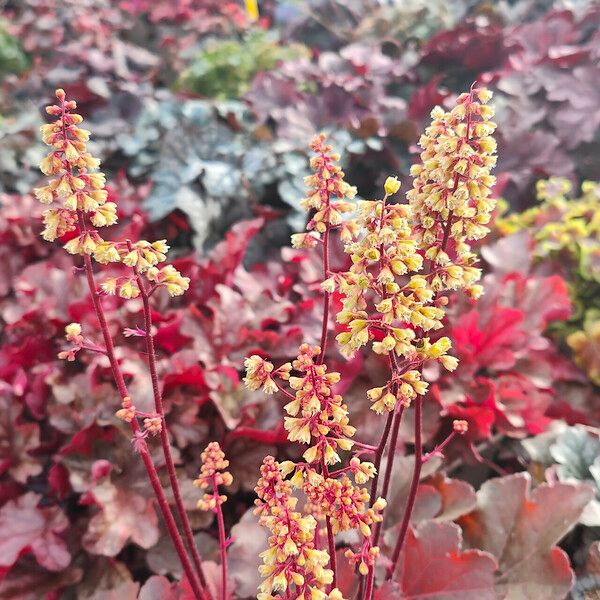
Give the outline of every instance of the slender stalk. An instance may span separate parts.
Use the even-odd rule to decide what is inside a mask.
[[[456,431],[452,431],[445,439],[430,452],[423,455],[422,462],[424,463],[436,456],[443,456],[442,452],[451,441],[456,437],[457,433]]]
[[[227,546],[226,542],[225,529],[221,504],[219,501],[219,492],[215,477],[213,475],[213,492],[217,501],[215,509],[217,517],[220,549],[222,581],[221,592],[221,600],[227,600],[227,556],[226,552]]]
[[[367,600],[370,600],[373,594],[374,588],[374,566],[370,566],[367,578],[364,594],[362,597]]]
[[[333,575],[333,580],[331,585],[331,589],[337,588],[337,564],[335,546],[335,541],[330,517],[326,515],[326,524],[328,543],[328,548],[330,559],[330,564]],[[321,459],[321,463],[323,475],[326,479],[330,476],[323,456]]]
[[[378,481],[374,480],[371,490],[371,505],[373,504],[375,496],[377,495],[387,499],[388,496],[392,470],[395,457],[395,450],[398,442],[399,430],[405,406],[401,406],[397,412],[389,412],[380,444],[381,453],[378,457],[376,478],[379,473],[379,469],[383,453],[387,444],[387,439],[390,433],[390,429],[392,430],[388,456],[381,494],[376,493]],[[364,596],[362,596],[363,600],[370,600],[374,589],[374,568],[370,566],[367,578]],[[374,529],[372,545],[377,546],[380,538],[383,522],[375,524]],[[392,360],[392,376],[399,371],[399,366],[395,357]],[[394,383],[394,392],[397,393],[396,385]]]
[[[317,360],[317,364],[322,364],[324,361],[327,347],[329,316],[331,294],[325,291],[323,306],[322,327],[320,346],[321,351]],[[330,560],[330,564],[333,574],[332,589],[337,588],[337,564],[335,550],[335,541],[330,516],[325,516]],[[329,271],[329,252],[330,228],[328,224],[323,236],[323,276],[325,280],[328,277]],[[321,461],[323,475],[326,479],[329,477],[327,466],[323,458]],[[329,195],[327,202],[329,206]]]
[[[161,484],[154,464],[144,443],[140,448],[140,453],[149,477],[169,534],[172,540],[184,571],[189,581],[195,596],[199,600],[207,597],[193,568]],[[100,326],[106,349],[106,354],[110,363],[113,376],[121,398],[127,397],[128,393],[124,378],[115,355],[114,347],[95,282],[92,264],[90,256],[86,254],[84,258],[84,264],[87,281],[95,311]],[[132,419],[130,425],[133,435],[140,432],[139,425],[136,419]],[[86,230],[83,214],[79,213],[79,219],[80,231]]]
[[[405,540],[416,498],[423,462],[422,437],[422,410],[423,396],[417,396],[415,407],[415,461],[410,490],[401,525],[399,535],[392,556],[391,563],[386,572],[386,579],[391,579],[396,568],[397,562]],[[443,235],[440,247],[438,251],[444,252],[448,243],[453,219],[453,212],[450,211],[446,222],[443,229]],[[428,270],[428,275],[432,271],[434,259],[429,261]],[[467,123],[467,138],[469,137],[470,119],[469,115]]]
[[[385,499],[389,493],[389,489],[396,448],[398,440],[400,426],[404,410],[404,406],[400,406],[400,409],[395,413],[391,411],[388,417],[388,421],[391,425],[393,416],[393,423],[389,448],[388,458],[386,466],[381,494],[380,495]],[[373,566],[370,566],[367,578],[365,592],[363,600],[371,600],[374,589],[374,578],[375,572]],[[380,538],[383,522],[375,524],[372,546],[377,546]]]
[[[392,430],[387,463],[382,488],[381,495],[385,500],[389,492],[389,486],[390,486],[396,447],[398,442],[399,430],[404,410],[404,406],[401,406],[399,410],[395,413]],[[373,544],[374,546],[378,545],[380,534],[382,527],[382,523],[376,523]]]
[[[198,577],[204,589],[208,590],[202,567],[201,557],[194,539],[191,524],[183,502],[174,462],[172,455],[162,397],[160,389],[156,361],[156,355],[152,331],[152,316],[148,293],[142,278],[136,267],[134,270],[142,301],[146,334],[145,338],[148,361],[152,384],[155,408],[161,420],[160,438],[170,483],[178,515],[182,526],[187,547],[191,554]]]
[[[147,471],[164,520],[185,573],[191,586],[195,598],[200,599],[206,599],[207,596],[201,587],[198,579],[190,561],[166,497],[153,462],[145,445],[140,451],[140,453]],[[139,429],[139,425],[135,419],[131,423],[131,428],[134,435]]]
[[[420,477],[423,462],[422,457],[422,403],[423,401],[421,396],[417,396],[415,407],[415,463],[409,495],[398,537],[392,556],[390,565],[387,570],[386,579],[391,579],[396,568],[397,562],[405,540],[416,498]]]
[[[373,464],[375,465],[376,472],[371,485],[370,496],[370,506],[372,506],[376,499],[380,467],[383,455],[387,442],[394,417],[394,412],[387,413],[388,414],[380,442],[376,450]]]
[[[316,364],[322,364],[324,360],[327,346],[329,315],[331,293],[327,292],[324,292],[324,298],[322,324],[322,330],[320,344],[321,351]],[[329,270],[329,244],[330,230],[328,225],[323,237],[323,270],[325,280],[328,276]]]

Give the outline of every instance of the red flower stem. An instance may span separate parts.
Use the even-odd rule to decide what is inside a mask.
[[[395,450],[397,442],[399,429],[404,409],[402,405],[397,412],[394,420],[394,412],[389,412],[380,443],[380,454],[378,458],[378,462],[374,463],[377,471],[373,484],[376,484],[379,473],[379,468],[393,421],[394,427],[389,452],[389,457],[386,466],[386,470],[381,495],[385,500],[389,489],[389,484],[393,463],[395,459]],[[391,377],[394,381],[402,369],[395,354],[391,352],[390,357]],[[370,505],[374,503],[377,492],[376,485],[372,485]],[[397,396],[398,390],[397,383],[392,384],[393,393]],[[377,526],[377,533],[379,530],[379,526]],[[378,541],[378,535],[376,537]]]
[[[331,569],[333,573],[333,580],[331,585],[331,589],[337,588],[337,566],[334,535],[330,517],[326,515],[326,524],[330,562]],[[321,464],[323,476],[327,479],[330,477],[327,466],[323,457],[321,457]]]
[[[183,501],[172,455],[167,426],[159,383],[156,361],[156,355],[152,332],[152,318],[148,292],[136,266],[134,270],[142,301],[146,334],[145,339],[148,362],[152,384],[155,408],[161,420],[160,438],[170,483],[178,515],[183,528],[186,544],[191,554],[198,577],[204,590],[209,590],[202,570],[202,561],[194,539],[191,525]],[[133,249],[128,241],[129,250]]]
[[[374,464],[376,468],[376,474],[372,483],[370,495],[370,506],[372,506],[377,496],[382,496],[385,500],[389,490],[392,468],[395,457],[395,451],[397,443],[399,430],[404,409],[402,405],[398,412],[391,411],[388,415]],[[382,490],[381,494],[377,495],[377,487],[382,457],[386,447],[392,424],[393,428],[388,460],[386,464],[386,468]],[[366,600],[370,600],[374,589],[374,567],[370,565],[367,579],[364,596],[357,596]],[[400,371],[400,366],[394,353],[390,353],[390,358],[391,378],[393,381]],[[374,528],[372,545],[377,547],[381,531],[382,523],[377,523]],[[392,383],[395,395],[397,395],[397,383]],[[364,584],[364,577],[361,577],[361,588]]]
[[[329,315],[331,293],[325,291],[323,309],[322,326],[322,330],[320,344],[321,351],[316,364],[322,364],[324,360],[327,346]],[[323,237],[323,270],[325,280],[328,276],[329,268],[329,239],[330,231],[328,225]]]
[[[154,464],[145,446],[142,446],[140,453],[149,477],[168,531],[174,545],[184,571],[196,598],[200,600],[207,598],[189,559],[182,539],[161,484]],[[96,315],[103,337],[106,348],[106,354],[109,360],[114,379],[121,398],[128,397],[128,391],[114,351],[114,347],[95,282],[90,255],[84,254],[84,264],[87,281]],[[134,435],[140,430],[137,420],[133,419],[129,424]],[[82,232],[86,231],[83,215],[79,213],[79,227]]]
[[[422,396],[417,396],[415,407],[415,462],[409,495],[400,529],[399,534],[386,575],[387,580],[391,579],[395,571],[396,567],[406,536],[415,502],[423,463],[422,456],[422,404],[423,400]]]
[[[399,410],[395,413],[394,417],[388,456],[384,477],[383,484],[380,496],[386,499],[388,495],[395,456],[395,450],[397,445],[399,434],[399,430],[404,410],[404,406],[400,406]],[[382,524],[382,522],[376,524],[373,540],[373,544],[374,546],[378,545]]]
[[[443,441],[430,452],[423,455],[422,460],[423,464],[435,456],[440,455],[445,447],[456,437],[457,433],[456,431],[452,431]]]
[[[361,451],[372,453],[376,452],[379,446],[375,446],[356,441],[357,440],[352,440],[353,444],[353,448],[356,447],[361,449]]]
[[[384,428],[380,442],[375,452],[374,464],[376,472],[371,485],[370,496],[370,506],[372,506],[376,499],[380,467],[383,455],[387,442],[391,428],[394,416],[394,412],[389,412]]]
[[[278,382],[273,379],[273,381],[277,387],[279,391],[283,393],[286,397],[292,400],[295,400],[296,398],[294,395],[289,392],[284,388]]]
[[[223,515],[218,488],[214,475],[213,476],[213,493],[216,500],[216,504],[215,511],[217,516],[219,539],[221,562],[222,583],[221,590],[221,600],[227,600],[227,556],[226,552],[227,546],[226,542],[225,529]]]
[[[371,484],[371,498],[368,505],[372,507],[377,495],[381,495],[384,499],[387,494],[387,488],[389,488],[389,478],[388,473],[392,471],[393,456],[391,453],[386,466],[383,488],[381,494],[377,494],[377,485],[379,478],[379,469],[383,455],[392,426],[392,422],[394,422],[395,442],[393,438],[390,447],[390,453],[394,452],[398,438],[398,431],[400,428],[400,421],[402,417],[394,419],[394,412],[390,411],[386,420],[382,436],[376,451],[374,464],[376,471]],[[363,597],[360,588],[357,598],[363,598],[366,600],[371,600],[375,578],[375,569],[369,565],[369,573],[367,576],[367,582]],[[376,523],[373,536],[373,547],[378,545],[381,527],[381,523]],[[361,589],[364,585],[365,577],[360,577],[360,583]],[[386,488],[385,481],[387,478],[388,484]]]
[[[202,588],[188,556],[176,523],[170,508],[153,462],[145,445],[140,451],[140,453],[149,476],[154,492],[156,496],[166,525],[185,573],[196,599],[201,600],[207,600],[209,597]],[[134,435],[139,429],[139,425],[136,419],[131,420],[131,428]]]
[[[322,326],[320,345],[320,353],[317,359],[317,365],[323,364],[325,357],[327,346],[330,302],[331,293],[325,291],[323,307]],[[333,573],[332,589],[337,588],[337,567],[335,551],[335,543],[330,516],[325,516],[331,569]],[[330,229],[328,223],[323,236],[323,272],[325,280],[328,276],[329,270],[329,247]],[[322,457],[321,462],[323,476],[327,479],[329,475],[326,463]],[[327,203],[329,207],[329,195],[328,193]]]
[[[106,351],[105,349],[98,346],[91,344],[85,343],[78,346],[83,350],[84,350],[106,355]]]
[[[348,472],[351,468],[350,466],[346,466],[339,469],[335,471],[330,472],[329,475],[331,478],[335,478],[343,474]]]
[[[396,568],[397,562],[405,540],[416,498],[423,463],[422,440],[422,409],[423,397],[419,395],[416,399],[415,410],[415,422],[414,426],[415,436],[415,461],[410,490],[401,525],[399,534],[386,575],[387,580],[391,579]],[[448,243],[453,219],[453,212],[450,211],[444,227],[442,242],[439,251],[445,252]],[[470,119],[469,115],[467,123],[466,139],[469,137]],[[434,260],[432,259],[429,264],[427,272],[431,272]]]
[[[374,566],[369,566],[369,570],[366,583],[364,594],[362,597],[365,600],[370,600],[373,594],[374,588]],[[362,579],[361,582],[362,585]]]

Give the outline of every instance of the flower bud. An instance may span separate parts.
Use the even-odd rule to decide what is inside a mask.
[[[386,195],[392,195],[398,192],[401,184],[398,180],[396,176],[392,177],[391,176],[386,179],[384,184],[384,188]]]

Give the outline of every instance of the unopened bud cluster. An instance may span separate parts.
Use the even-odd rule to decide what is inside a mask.
[[[229,466],[229,462],[222,451],[218,442],[210,442],[201,455],[202,463],[200,473],[197,479],[193,482],[195,486],[205,490],[212,489],[212,492],[208,492],[204,494],[203,498],[198,501],[198,507],[202,510],[214,510],[218,505],[222,505],[227,499],[226,495],[220,495],[218,486],[231,486],[233,479],[231,473],[226,470]]]

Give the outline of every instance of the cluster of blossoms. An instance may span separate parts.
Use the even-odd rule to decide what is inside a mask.
[[[117,205],[108,200],[108,193],[105,187],[105,175],[97,171],[100,161],[87,152],[86,143],[89,138],[89,132],[77,126],[82,122],[82,116],[73,112],[76,108],[76,101],[66,101],[64,91],[60,89],[55,92],[59,104],[47,106],[48,114],[57,118],[54,123],[42,125],[42,140],[53,149],[40,163],[40,168],[44,174],[52,177],[48,184],[34,189],[35,196],[44,204],[60,203],[61,206],[48,208],[43,215],[44,228],[42,235],[46,241],[53,241],[69,234],[70,239],[63,245],[70,254],[92,256],[99,264],[120,263],[134,270],[131,275],[108,280],[102,284],[102,290],[108,294],[118,293],[122,298],[134,298],[140,295],[140,274],[145,274],[151,284],[150,292],[159,287],[165,287],[171,296],[181,295],[189,286],[189,279],[182,276],[170,265],[160,268],[156,266],[165,261],[168,247],[164,239],[152,243],[142,240],[133,243],[128,241],[105,241],[96,229],[116,224],[117,220]]]
[[[262,388],[267,394],[279,390],[290,399],[284,408],[287,415],[283,421],[290,441],[308,445],[301,463],[286,461],[279,466],[280,472],[272,477],[290,477],[289,481],[281,482],[287,492],[286,506],[292,511],[298,501],[292,494],[293,488],[301,488],[308,501],[305,509],[306,517],[296,516],[309,529],[311,541],[318,533],[317,521],[325,519],[330,537],[329,555],[325,550],[321,555],[327,565],[335,551],[332,544],[333,536],[342,531],[356,530],[363,539],[360,553],[347,555],[351,562],[371,567],[379,551],[371,542],[371,526],[382,520],[381,513],[385,507],[385,500],[379,499],[372,504],[369,492],[361,486],[374,477],[376,470],[372,463],[362,462],[355,455],[346,467],[330,473],[328,467],[342,461],[338,452],[352,450],[355,428],[349,423],[348,409],[341,395],[335,393],[332,387],[340,381],[340,373],[328,371],[327,365],[323,364],[323,348],[303,343],[295,360],[276,369],[273,364],[257,355],[247,358],[245,383],[251,390]],[[302,204],[307,211],[314,211],[308,225],[309,233],[294,235],[293,242],[296,247],[310,247],[316,244],[321,234],[328,236],[331,229],[339,228],[343,237],[352,238],[354,225],[352,221],[342,222],[342,214],[352,211],[354,206],[342,198],[353,198],[356,190],[343,181],[343,172],[335,163],[339,158],[325,142],[321,134],[312,141],[311,148],[318,155],[310,161],[315,174],[305,180],[310,189]],[[270,590],[284,591],[283,581],[292,581],[281,567],[269,562],[261,571],[267,578],[263,588]],[[263,482],[267,469],[273,466],[264,464]],[[291,392],[282,387],[287,382]],[[352,473],[355,484],[346,474]],[[273,554],[265,553],[270,561]],[[286,564],[295,560],[286,558]],[[272,529],[272,520],[267,525]],[[332,196],[342,200],[332,200]],[[271,544],[277,539],[272,537]]]
[[[297,248],[310,248],[316,245],[321,234],[334,227],[341,226],[341,236],[347,237],[352,235],[351,222],[343,222],[343,214],[354,211],[354,205],[347,201],[353,199],[357,192],[356,188],[344,181],[344,173],[336,163],[340,158],[338,154],[332,152],[332,146],[325,143],[325,134],[320,134],[312,140],[309,148],[318,155],[311,159],[310,164],[314,174],[306,177],[304,181],[309,188],[308,195],[299,203],[307,211],[312,211],[312,217],[307,225],[308,233],[300,233],[292,235],[292,245]]]
[[[303,454],[304,462],[296,463],[287,460],[280,465],[283,476],[291,475],[290,484],[296,488],[301,488],[308,499],[313,513],[320,518],[330,518],[334,533],[355,529],[367,538],[371,535],[370,525],[381,520],[380,514],[386,503],[381,499],[369,508],[370,496],[366,489],[359,487],[373,477],[376,471],[372,463],[360,461],[356,456],[352,458],[349,465],[337,472],[329,473],[328,467],[342,461],[337,450],[350,451],[354,445],[351,439],[355,433],[355,428],[349,424],[348,411],[341,395],[334,393],[332,386],[340,381],[340,373],[327,371],[327,365],[315,362],[321,354],[321,347],[304,344],[300,348],[296,360],[275,370],[271,363],[255,355],[246,360],[247,371],[246,384],[253,389],[270,389],[273,384],[272,374],[282,374],[295,394],[284,391],[291,400],[283,407],[287,414],[283,422],[290,441],[302,443],[310,446]],[[352,483],[346,472],[352,472],[356,485]],[[292,368],[299,376],[289,376]]]
[[[67,236],[64,247],[69,253],[93,259],[100,264],[120,263],[130,270],[128,274],[103,281],[100,285],[100,291],[105,294],[118,294],[123,298],[136,298],[142,294],[149,296],[159,287],[165,288],[171,296],[181,295],[189,286],[189,278],[183,276],[171,265],[159,267],[165,260],[169,248],[165,241],[106,241],[100,235],[96,229],[116,224],[117,220],[117,205],[108,200],[104,174],[98,171],[99,160],[91,156],[86,147],[90,132],[78,127],[83,117],[73,112],[76,108],[76,101],[67,101],[63,89],[55,91],[58,103],[47,107],[47,114],[58,118],[54,122],[41,127],[43,141],[53,149],[39,164],[43,174],[53,176],[47,185],[35,188],[35,196],[44,204],[61,204],[46,209],[43,214],[44,227],[42,235],[48,242]],[[162,430],[162,420],[159,415],[139,412],[128,395],[123,395],[121,408],[116,413],[118,417],[130,423],[137,417],[143,418],[145,433],[157,434]],[[79,350],[84,349],[106,354],[106,349],[83,337],[80,324],[72,323],[66,327],[66,339],[73,344],[71,348],[60,353],[58,357],[72,361]],[[148,280],[145,284],[142,275]]]
[[[393,365],[401,357],[404,361],[402,367],[393,369],[392,379],[386,385],[367,392],[377,413],[394,410],[398,402],[407,408],[415,397],[427,393],[427,384],[421,380],[420,368],[425,360],[436,360],[449,370],[456,369],[457,359],[447,354],[451,347],[449,338],[441,337],[433,341],[424,333],[441,329],[447,297],[445,291],[464,289],[473,297],[481,295],[481,286],[476,284],[482,273],[474,265],[476,258],[468,243],[485,235],[494,203],[489,197],[494,180],[490,172],[495,163],[495,143],[491,135],[496,125],[490,121],[494,110],[485,104],[492,95],[486,89],[476,89],[459,97],[457,106],[448,114],[438,107],[432,111],[432,123],[420,140],[422,164],[413,166],[414,186],[407,194],[410,204],[388,204],[388,198],[399,190],[399,182],[394,178],[387,178],[383,200],[359,202],[355,226],[359,236],[345,245],[353,264],[347,272],[334,274],[324,284],[336,286],[344,296],[343,310],[338,313],[338,321],[348,328],[336,337],[345,355],[350,356],[372,340],[374,353],[389,355]]]
[[[437,107],[432,112],[432,123],[420,140],[422,164],[413,167],[414,185],[407,195],[409,204],[392,204],[388,201],[401,187],[394,176],[386,179],[383,199],[356,203],[356,215],[343,221],[342,215],[355,209],[344,197],[351,199],[357,192],[343,181],[343,173],[335,163],[338,158],[320,135],[310,145],[317,156],[310,161],[315,174],[305,180],[311,191],[301,204],[311,215],[306,232],[292,237],[294,247],[313,248],[323,239],[325,304],[322,344],[326,342],[329,295],[337,289],[343,298],[336,320],[347,328],[336,337],[343,355],[350,357],[371,342],[374,353],[388,357],[392,374],[385,385],[368,390],[374,412],[389,414],[380,446],[368,449],[376,452],[376,464],[362,462],[355,454],[344,467],[330,473],[329,466],[342,461],[337,450],[352,451],[355,429],[349,423],[348,408],[333,390],[341,375],[327,370],[322,349],[303,344],[296,360],[277,369],[270,362],[256,355],[247,359],[246,386],[270,393],[281,391],[289,400],[285,407],[284,425],[290,441],[308,445],[301,462],[266,460],[257,490],[259,515],[274,534],[269,540],[270,549],[264,553],[265,599],[277,592],[286,592],[295,572],[298,541],[292,535],[289,513],[294,512],[295,532],[303,532],[303,541],[314,542],[316,521],[297,513],[293,488],[301,488],[308,501],[304,512],[326,520],[331,564],[335,571],[333,534],[354,529],[362,536],[358,549],[348,548],[344,554],[368,580],[364,598],[371,598],[379,535],[402,412],[416,399],[416,457],[411,492],[391,564],[396,563],[413,507],[422,462],[441,452],[454,436],[467,432],[467,421],[454,421],[452,434],[429,455],[421,454],[421,400],[429,388],[421,373],[426,362],[434,360],[452,372],[459,362],[449,354],[451,339],[432,333],[442,328],[449,291],[464,289],[473,299],[481,295],[480,274],[470,242],[484,237],[494,204],[490,197],[494,179],[490,172],[495,163],[493,109],[486,105],[492,94],[485,89],[474,89],[459,97],[456,107],[448,113]],[[344,272],[330,272],[328,255],[329,233],[337,228],[352,265]],[[374,479],[370,493],[360,486],[376,476],[393,419],[395,425],[381,498],[375,500],[378,479]],[[277,529],[280,517],[284,535]],[[287,382],[293,394],[282,383]]]
[[[228,580],[227,573],[227,556],[226,551],[229,543],[226,537],[222,508],[222,504],[227,500],[227,496],[220,494],[219,486],[230,486],[233,482],[233,477],[230,472],[226,470],[230,464],[220,446],[218,442],[210,442],[201,455],[202,464],[198,478],[193,482],[195,486],[205,490],[211,488],[211,492],[205,492],[203,496],[198,502],[198,508],[206,511],[210,510],[216,514],[218,527],[221,558],[221,598],[228,598],[227,587]]]
[[[130,425],[134,450],[140,454],[171,539],[195,598],[210,599],[200,557],[178,483],[166,425],[153,338],[150,296],[159,288],[165,288],[171,296],[181,295],[189,286],[189,280],[170,265],[160,266],[165,260],[168,247],[165,241],[109,241],[102,238],[96,229],[116,224],[117,220],[117,204],[108,200],[104,174],[97,172],[99,160],[91,156],[85,147],[90,133],[78,127],[83,118],[74,112],[77,103],[66,100],[65,92],[58,88],[56,95],[58,103],[47,107],[48,114],[56,118],[54,123],[42,126],[42,139],[52,150],[40,163],[41,172],[52,177],[48,184],[35,189],[35,195],[43,204],[55,204],[43,212],[44,229],[41,235],[48,241],[59,239],[70,254],[80,257],[103,341],[102,346],[86,338],[79,323],[72,323],[66,326],[66,339],[72,346],[58,355],[72,362],[81,349],[103,354],[107,359],[121,400],[121,408],[116,411],[116,416]],[[144,338],[156,413],[138,411],[129,394],[125,377],[118,360],[101,299],[102,294],[118,294],[123,298],[141,297],[141,310],[144,320],[144,330],[125,330],[124,335],[140,335]],[[160,439],[175,506],[181,525],[180,531],[147,446],[148,435],[158,435]],[[121,276],[106,281],[98,288],[95,278],[93,260],[102,265],[119,263]],[[223,559],[226,547],[222,516],[219,511],[219,529]],[[224,559],[222,589],[226,592],[226,565]]]
[[[202,510],[215,510],[217,505],[221,505],[227,500],[227,496],[219,494],[218,486],[230,486],[233,482],[233,476],[227,470],[229,463],[220,447],[219,442],[211,442],[201,454],[202,463],[200,472],[197,479],[193,482],[195,487],[199,487],[204,490],[211,488],[213,492],[204,494],[203,498],[198,501],[198,507]]]
[[[426,248],[425,255],[435,266],[430,283],[435,290],[464,288],[474,298],[481,293],[481,288],[472,286],[479,277],[479,270],[470,267],[477,257],[470,251],[469,241],[482,239],[490,231],[486,225],[490,220],[495,203],[490,197],[495,178],[489,173],[496,163],[495,155],[496,143],[492,135],[497,125],[490,120],[495,112],[487,103],[493,94],[483,87],[459,96],[456,107],[447,113],[437,106],[432,112],[432,122],[419,141],[422,163],[411,168],[414,179],[413,189],[406,194],[416,222],[414,229],[415,237],[421,248]],[[452,252],[446,252],[446,242],[453,240],[449,247]],[[450,266],[458,267],[454,272],[447,272]]]
[[[321,348],[317,346],[311,348],[308,344],[303,344],[296,359],[290,366],[302,376],[289,377],[289,386],[295,391],[295,397],[284,408],[288,415],[284,420],[284,425],[288,433],[288,440],[311,445],[303,455],[307,463],[311,464],[323,460],[327,466],[341,461],[336,451],[338,446],[344,450],[349,450],[353,444],[347,439],[354,435],[356,429],[349,424],[347,407],[339,394],[333,393],[332,386],[340,381],[340,374],[336,372],[328,373],[326,364],[316,364],[315,359],[321,352]]]
[[[259,568],[264,580],[259,589],[258,600],[273,600],[278,597],[295,598],[302,600],[344,600],[337,587],[329,592],[325,591],[333,580],[333,571],[327,568],[329,557],[327,551],[317,549],[315,543],[317,520],[311,515],[304,515],[296,509],[298,499],[292,495],[292,486],[283,478],[281,465],[271,456],[266,456],[261,467],[261,476],[255,489],[257,496],[255,513],[259,516],[261,524],[270,530],[269,549],[260,554],[264,564]]]

